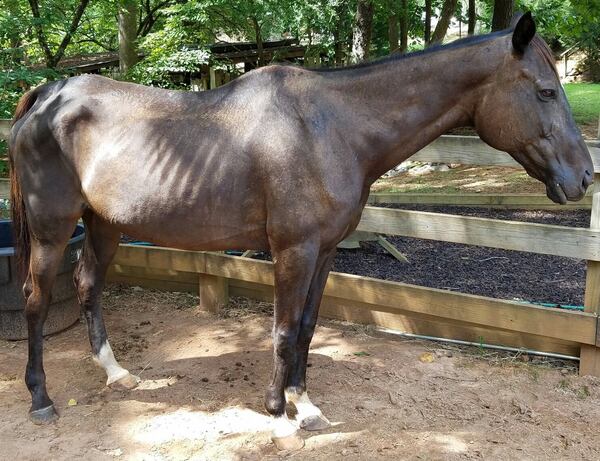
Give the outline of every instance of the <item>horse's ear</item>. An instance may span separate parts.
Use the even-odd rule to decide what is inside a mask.
[[[531,14],[531,12],[527,12],[519,17],[514,28],[512,39],[513,46],[516,52],[522,55],[536,33],[536,26]]]

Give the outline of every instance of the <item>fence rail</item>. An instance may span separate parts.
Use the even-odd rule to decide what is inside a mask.
[[[509,209],[547,209],[551,210],[578,209],[590,209],[592,204],[592,195],[587,195],[579,202],[569,202],[564,205],[554,203],[543,194],[526,193],[522,194],[514,193],[490,194],[478,193],[429,193],[407,192],[378,192],[370,194],[368,201],[370,205],[386,204],[409,205],[451,206],[466,207],[479,207]]]
[[[596,314],[544,308],[529,304],[453,292],[341,273],[331,273],[326,286],[323,314],[329,317],[372,324],[414,332],[443,334],[447,337],[466,336],[470,340],[508,344],[520,347],[532,347],[550,352],[578,355],[581,345],[596,346]],[[270,262],[212,253],[184,251],[158,247],[120,245],[109,275],[112,280],[132,282],[153,287],[152,278],[145,275],[145,270],[162,271],[158,278],[175,280],[181,274],[187,274],[188,284],[198,286],[202,307],[215,312],[227,302],[229,294],[249,294],[253,297],[272,300],[273,268]],[[198,279],[189,278],[190,274],[198,274]]]
[[[365,207],[357,230],[391,235],[426,239],[537,253],[600,261],[600,232],[595,230],[543,224],[501,220],[436,213],[372,207]]]

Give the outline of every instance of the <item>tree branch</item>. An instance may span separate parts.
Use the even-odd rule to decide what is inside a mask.
[[[90,0],[80,0],[80,2],[73,18],[71,24],[60,45],[55,55],[54,54],[53,65],[50,67],[55,67],[63,56],[67,46],[71,42],[72,38],[78,27],[84,12]]]
[[[43,51],[46,58],[46,62],[49,68],[53,58],[53,56],[48,44],[42,25],[41,19],[39,11],[39,7],[38,0],[29,0],[30,7],[34,18],[34,29],[35,29],[39,44]]]

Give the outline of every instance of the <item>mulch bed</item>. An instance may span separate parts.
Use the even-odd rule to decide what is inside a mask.
[[[334,265],[335,271],[467,293],[506,299],[511,299],[567,305],[583,305],[586,265],[584,261],[578,259],[552,256],[411,238],[391,237],[387,239],[408,257],[410,264],[399,262],[375,242],[363,242],[358,250],[339,250]],[[400,208],[490,218],[588,228],[590,216],[590,210],[542,211],[520,210],[504,210],[473,208],[429,206],[404,206]]]

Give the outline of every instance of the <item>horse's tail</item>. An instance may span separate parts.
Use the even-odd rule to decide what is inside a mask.
[[[12,123],[13,127],[8,145],[8,153],[10,173],[10,195],[11,213],[13,232],[13,245],[15,249],[15,256],[18,273],[23,282],[27,276],[29,269],[29,263],[31,248],[29,227],[24,200],[22,194],[21,187],[15,167],[15,155],[13,142],[15,138],[14,127],[15,123],[20,119],[31,109],[38,97],[38,92],[34,89],[24,94],[19,101],[17,105]]]

